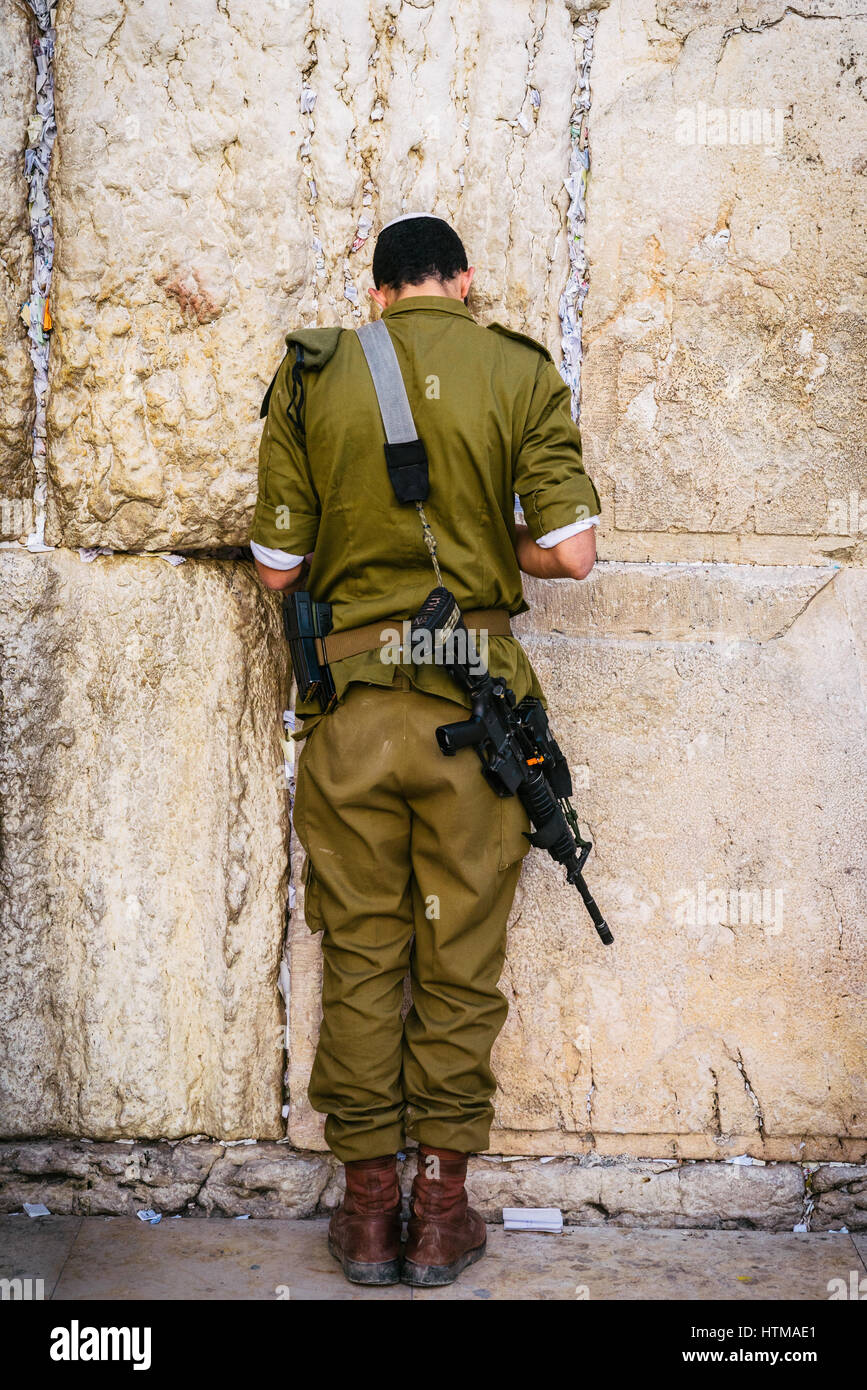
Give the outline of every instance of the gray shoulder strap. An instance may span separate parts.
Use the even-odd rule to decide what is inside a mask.
[[[400,368],[389,332],[384,321],[380,319],[360,326],[356,331],[369,367],[378,401],[387,440],[390,445],[414,441],[418,438]]]

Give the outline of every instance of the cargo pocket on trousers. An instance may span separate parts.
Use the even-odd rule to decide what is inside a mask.
[[[499,799],[500,815],[500,855],[499,870],[503,871],[526,856],[530,846],[528,835],[532,829],[525,809],[517,796]]]
[[[305,920],[311,933],[322,931],[324,925],[321,914],[321,887],[309,856],[306,854],[302,874],[302,881],[304,888],[304,899],[303,908]]]

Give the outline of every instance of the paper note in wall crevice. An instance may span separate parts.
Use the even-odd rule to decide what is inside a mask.
[[[25,1202],[22,1207],[31,1219],[52,1214],[44,1203],[29,1203]]]
[[[521,1231],[560,1234],[563,1230],[562,1212],[556,1208],[503,1208],[504,1229],[508,1231]]]

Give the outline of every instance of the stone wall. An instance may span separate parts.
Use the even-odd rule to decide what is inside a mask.
[[[844,1220],[867,1148],[863,1079],[865,638],[864,300],[859,282],[867,140],[862,96],[865,26],[854,5],[615,0],[582,13],[576,0],[428,4],[187,0],[59,0],[55,67],[58,134],[50,185],[57,244],[52,299],[46,537],[54,552],[2,551],[2,1029],[7,1063],[0,1107],[6,1166],[39,1186],[49,1150],[85,1183],[95,1162],[102,1186],[123,1185],[116,1142],[181,1140],[159,1183],[211,1211],[243,1206],[307,1213],[329,1204],[333,1176],[305,1089],[318,1024],[319,940],[306,929],[300,884],[284,950],[288,824],[280,719],[289,691],[276,603],[261,593],[248,562],[219,549],[245,541],[255,494],[259,403],[290,325],[363,320],[374,230],[398,211],[429,206],[455,221],[478,268],[471,307],[481,320],[504,319],[579,363],[569,306],[584,299],[581,411],[587,464],[603,495],[600,562],[587,583],[528,583],[533,610],[520,624],[575,773],[579,811],[597,843],[587,874],[617,937],[606,951],[552,864],[532,854],[519,887],[503,984],[511,1013],[497,1046],[496,1153],[538,1156],[496,1182],[478,1167],[478,1201],[555,1199],[579,1221],[603,1207],[613,1219],[783,1226],[812,1207]],[[23,5],[0,0],[2,234],[0,479],[4,496],[28,495],[32,385],[18,312],[29,283],[22,169],[34,82]],[[731,1188],[731,1158],[745,1153],[772,1165]],[[660,1163],[711,1176],[649,1182]],[[580,167],[588,132],[591,154],[585,232]],[[78,546],[125,552],[82,563]],[[801,1164],[828,1163],[805,1184]]]

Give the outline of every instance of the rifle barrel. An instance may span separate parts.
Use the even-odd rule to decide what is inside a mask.
[[[613,944],[614,938],[580,871],[566,876],[576,886],[603,944],[607,945]]]

